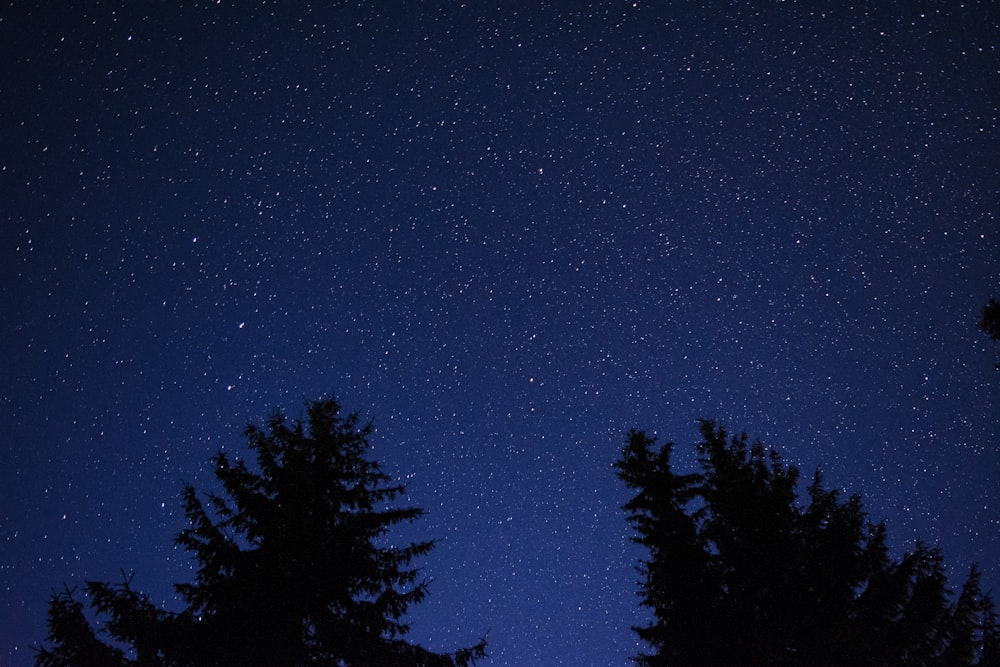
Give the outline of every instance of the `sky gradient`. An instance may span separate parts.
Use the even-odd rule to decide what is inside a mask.
[[[429,513],[396,539],[441,539],[422,566],[433,580],[428,600],[413,610],[411,640],[438,651],[468,645],[488,630],[490,665],[624,665],[640,647],[629,626],[642,622],[623,488],[612,467],[630,427],[654,431],[690,463],[700,416],[758,437],[808,474],[820,467],[829,486],[861,494],[872,520],[885,520],[896,555],[919,538],[942,547],[953,587],[979,562],[985,589],[1000,592],[1000,351],[974,325],[989,296],[1000,297],[999,13],[991,2],[736,3],[718,2],[83,3],[70,9],[7,2],[0,10],[0,225],[0,413],[8,427],[0,470],[0,664],[29,665],[43,634],[49,592],[87,579],[118,580],[123,569],[158,603],[174,605],[171,582],[190,580],[193,563],[171,541],[184,526],[180,487],[215,488],[209,459],[217,449],[244,454],[242,429],[279,409],[302,418],[306,402],[330,394],[375,424],[373,455],[408,487],[407,501]]]

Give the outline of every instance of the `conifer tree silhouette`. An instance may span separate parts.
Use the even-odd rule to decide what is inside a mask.
[[[409,607],[424,599],[429,589],[410,562],[432,550],[434,541],[418,541],[402,547],[383,546],[379,538],[397,524],[415,521],[423,512],[418,508],[394,506],[403,491],[367,454],[371,424],[360,424],[357,414],[341,416],[339,403],[332,399],[313,402],[308,409],[308,427],[275,414],[265,431],[251,425],[245,433],[257,467],[219,452],[213,462],[224,493],[200,498],[192,486],[184,487],[183,498],[189,525],[175,540],[197,558],[199,565],[195,582],[175,585],[187,605],[180,613],[159,610],[126,579],[119,585],[89,581],[85,587],[94,611],[105,618],[103,628],[111,643],[99,641],[70,589],[54,595],[49,606],[49,648],[40,648],[35,663],[40,667],[79,665],[294,665],[466,667],[485,657],[485,640],[451,653],[436,653],[403,641],[409,628],[403,619]]]
[[[636,532],[635,541],[648,549],[648,557],[641,565],[641,603],[653,613],[652,622],[634,630],[655,651],[635,657],[638,665],[791,665],[795,666],[884,665],[996,665],[999,632],[991,598],[980,590],[979,571],[973,567],[954,605],[950,604],[941,552],[920,542],[897,562],[887,555],[885,526],[868,524],[858,495],[843,500],[837,491],[824,489],[818,472],[808,487],[805,507],[797,499],[798,470],[758,443],[748,445],[746,436],[732,437],[708,420],[702,422],[698,472],[679,474],[672,469],[672,443],[659,447],[643,431],[631,431],[617,466],[619,478],[637,494],[623,507]]]

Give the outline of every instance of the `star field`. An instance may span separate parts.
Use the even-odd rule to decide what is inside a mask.
[[[443,1],[381,3],[87,3],[67,9],[8,2],[0,11],[0,109],[0,412],[7,426],[0,477],[0,663],[27,666],[43,637],[49,592],[90,579],[117,580],[123,568],[159,605],[174,603],[172,583],[190,579],[193,565],[171,540],[185,525],[179,493],[185,481],[214,489],[209,457],[219,448],[242,453],[242,427],[279,409],[300,417],[306,401],[331,393],[375,424],[373,455],[409,489],[405,500],[428,514],[390,539],[440,539],[423,564],[431,594],[412,614],[411,640],[438,651],[470,644],[488,630],[490,665],[624,665],[641,648],[629,627],[641,623],[634,566],[640,556],[620,508],[628,495],[611,467],[631,426],[655,431],[690,459],[699,417],[712,417],[775,448],[807,475],[820,466],[828,485],[861,494],[872,520],[885,519],[896,554],[921,539],[941,546],[953,586],[978,561],[985,589],[1000,595],[1000,392],[995,347],[974,325],[984,303],[1000,293],[998,13],[989,3],[777,3],[755,7],[729,2],[464,3]]]

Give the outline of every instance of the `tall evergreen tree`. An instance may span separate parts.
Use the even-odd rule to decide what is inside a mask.
[[[308,410],[308,426],[274,415],[267,431],[249,425],[246,434],[257,468],[219,452],[213,461],[224,495],[210,494],[203,500],[189,484],[182,493],[189,525],[175,540],[200,562],[195,582],[175,586],[187,604],[182,612],[164,612],[131,588],[129,580],[114,586],[101,582],[88,582],[85,587],[95,611],[106,618],[103,631],[113,640],[108,644],[99,641],[84,616],[82,604],[68,591],[54,596],[50,604],[48,640],[53,647],[40,650],[35,663],[41,667],[87,664],[118,665],[295,665],[464,667],[485,656],[485,642],[447,654],[432,652],[403,640],[409,628],[403,619],[409,607],[425,598],[428,586],[410,562],[433,549],[433,541],[414,542],[402,547],[384,546],[380,538],[396,524],[415,521],[423,511],[394,505],[403,491],[367,454],[371,425],[360,425],[357,414],[343,416],[335,399],[313,402]]]
[[[644,667],[675,665],[994,665],[998,628],[990,598],[981,592],[978,571],[973,569],[954,605],[950,605],[941,553],[918,542],[914,551],[894,562],[887,553],[884,525],[868,523],[857,495],[843,500],[837,491],[825,489],[817,472],[807,490],[807,502],[800,504],[797,493],[798,470],[758,443],[749,445],[745,435],[731,438],[711,421],[702,421],[698,471],[679,475],[671,468],[672,443],[656,449],[654,440],[640,431],[629,432],[622,457],[617,463],[618,475],[636,494],[624,507],[636,532],[635,541],[650,550],[640,569],[642,604],[652,612],[652,622],[634,630],[654,651],[635,658]]]

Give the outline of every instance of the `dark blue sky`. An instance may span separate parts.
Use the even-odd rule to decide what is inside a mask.
[[[873,520],[885,519],[897,554],[919,538],[941,545],[955,585],[978,560],[986,587],[1000,592],[1000,373],[992,368],[1000,352],[975,326],[979,309],[1000,291],[998,11],[986,1],[963,3],[544,3],[87,3],[43,9],[12,2],[0,9],[0,221],[0,413],[7,427],[0,472],[0,663],[30,664],[51,589],[135,572],[135,585],[171,605],[171,582],[189,579],[192,564],[171,542],[184,523],[178,491],[185,480],[212,489],[209,458],[219,447],[242,452],[241,429],[278,408],[302,417],[304,402],[331,393],[375,423],[374,456],[408,484],[408,501],[429,511],[412,536],[442,540],[424,564],[432,594],[414,613],[411,639],[440,651],[471,643],[489,629],[491,665],[625,665],[637,649],[636,551],[620,506],[628,496],[611,468],[630,426],[655,431],[689,459],[699,417],[713,417],[774,447],[808,474],[819,465],[829,485],[862,494]]]

